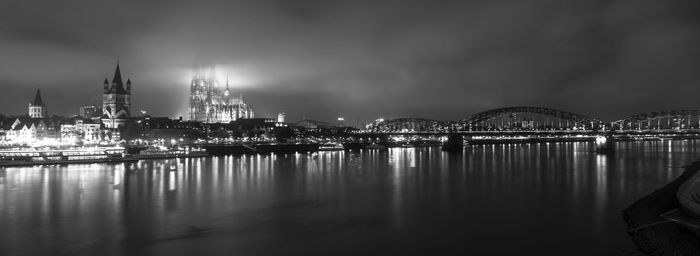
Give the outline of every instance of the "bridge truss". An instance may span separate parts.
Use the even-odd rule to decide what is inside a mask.
[[[378,120],[368,125],[363,132],[370,133],[403,134],[420,134],[424,133],[433,134],[460,132],[466,133],[475,132],[479,133],[506,132],[563,132],[570,131],[576,133],[582,132],[611,130],[620,131],[645,132],[653,132],[661,130],[676,132],[690,130],[700,130],[700,110],[677,110],[650,112],[636,115],[608,123],[604,123],[598,119],[575,113],[550,108],[526,106],[515,106],[488,110],[473,115],[459,121],[443,121],[419,118],[401,118],[385,120]]]
[[[611,122],[609,127],[614,130],[635,130],[639,131],[660,130],[679,130],[700,129],[700,110],[670,110],[668,111],[661,111],[644,113],[636,115],[623,119]]]
[[[429,119],[415,118],[396,118],[398,119],[379,120],[367,126],[367,132],[380,133],[404,133],[427,132],[447,132],[448,123],[441,121]]]
[[[461,130],[466,131],[541,131],[564,130],[595,130],[603,128],[603,123],[598,119],[570,112],[542,107],[522,106],[510,107],[494,109],[478,113],[466,118],[461,121]]]

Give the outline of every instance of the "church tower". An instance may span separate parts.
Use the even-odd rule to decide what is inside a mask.
[[[209,114],[212,110],[210,105],[208,103],[210,102],[212,95],[211,93],[213,86],[214,81],[206,76],[202,75],[201,71],[198,71],[194,76],[191,83],[191,87],[189,107],[189,112],[190,120],[204,122],[209,122]]]
[[[101,118],[107,128],[114,129],[124,126],[130,116],[131,98],[131,83],[130,78],[126,80],[126,88],[123,82],[118,61],[111,85],[109,84],[106,77],[103,83],[103,103],[102,108],[103,114]]]
[[[28,113],[31,118],[44,118],[48,116],[46,105],[43,103],[39,89],[37,89],[37,90],[34,101],[33,102],[29,102]]]

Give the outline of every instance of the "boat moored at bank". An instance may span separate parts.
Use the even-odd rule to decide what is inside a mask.
[[[17,150],[6,150],[0,151],[0,167],[28,166],[43,165],[79,164],[121,162],[132,162],[138,160],[125,157],[124,148],[116,147],[108,148],[90,148],[68,149],[33,149],[33,148]]]

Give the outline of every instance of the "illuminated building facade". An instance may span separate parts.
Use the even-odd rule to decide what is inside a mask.
[[[74,140],[93,141],[93,142],[98,141],[102,139],[102,126],[99,121],[97,122],[93,121],[93,120],[80,117],[73,119],[73,123],[60,124],[60,135],[61,140],[68,141]]]
[[[101,119],[107,128],[112,129],[125,126],[130,116],[131,98],[131,82],[129,78],[124,85],[120,70],[119,64],[117,63],[116,70],[110,86],[106,77],[103,84],[104,93],[103,91],[103,97],[102,114]]]
[[[236,97],[232,96],[229,88],[228,81],[224,89],[217,83],[216,79],[198,74],[192,79],[191,86],[191,90],[189,106],[189,120],[207,123],[226,123],[242,119],[249,119],[254,117],[254,113],[251,107],[243,101],[242,96]]]
[[[79,108],[79,116],[83,117],[84,118],[90,118],[94,116],[98,113],[98,109],[96,106],[92,105],[84,105]]]
[[[45,119],[41,118],[33,118],[24,116],[26,117],[17,118],[6,135],[8,140],[18,142],[26,142],[35,140],[39,140],[44,138],[49,137],[49,132],[48,125]]]

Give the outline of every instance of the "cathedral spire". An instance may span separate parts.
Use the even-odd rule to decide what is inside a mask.
[[[228,74],[226,77],[226,88],[224,92],[224,94],[227,98],[230,95],[229,86]]]

